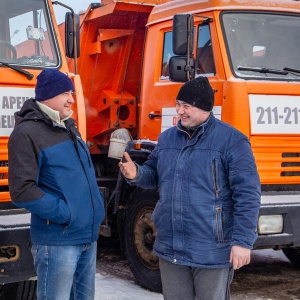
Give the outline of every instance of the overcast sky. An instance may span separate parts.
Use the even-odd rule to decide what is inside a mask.
[[[78,14],[80,10],[81,11],[86,11],[86,10],[91,3],[100,3],[101,0],[59,0],[59,2],[60,2],[71,7],[74,11],[74,12]],[[70,11],[61,6],[57,5],[53,5],[57,21],[58,24],[64,22],[65,13],[68,11]]]

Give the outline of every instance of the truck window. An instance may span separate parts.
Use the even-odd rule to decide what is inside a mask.
[[[172,32],[165,32],[164,35],[163,57],[162,61],[161,76],[160,80],[161,79],[168,79],[169,77],[169,70],[168,66],[169,64],[169,60],[171,56],[174,56],[174,54],[172,50]]]
[[[207,23],[206,25],[200,25],[198,31],[198,39],[196,57],[196,74],[205,74],[213,76],[215,73],[215,66],[212,48],[212,44],[209,26]],[[174,55],[172,48],[172,32],[165,32],[164,37],[163,57],[162,62],[161,75],[161,79],[169,79],[169,72],[168,65],[170,57]]]
[[[221,22],[226,43],[228,55],[233,73],[237,77],[241,77],[245,79],[251,79],[256,78],[270,80],[277,80],[281,79],[288,80],[300,80],[299,72],[284,72],[284,68],[292,68],[300,71],[300,58],[299,54],[300,44],[300,17],[292,14],[277,14],[273,13],[247,12],[240,13],[236,12],[226,12],[221,15]]]
[[[9,1],[1,2],[3,15],[0,14],[0,62],[29,67],[59,66],[56,44],[49,28],[51,26],[47,17],[48,15],[45,1],[40,0],[32,1],[28,0],[20,1],[13,0]]]
[[[198,29],[198,39],[196,57],[196,74],[201,74],[214,75],[215,73],[215,66],[212,48],[212,45],[210,32],[209,25],[207,24],[205,25],[200,25]]]

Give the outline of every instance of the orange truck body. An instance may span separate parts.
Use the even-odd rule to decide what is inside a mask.
[[[194,17],[194,37],[192,45],[196,76],[207,76],[215,92],[214,115],[235,127],[246,135],[250,140],[255,157],[262,184],[262,202],[258,227],[259,236],[254,249],[270,248],[281,249],[295,265],[300,265],[300,238],[299,229],[300,197],[300,51],[300,1],[287,0],[263,0],[250,1],[226,0],[124,1],[105,0],[100,3],[92,3],[80,17],[80,55],[77,61],[62,59],[61,70],[78,73],[78,96],[77,105],[74,109],[82,132],[90,149],[99,185],[105,197],[107,214],[99,233],[105,236],[117,236],[126,254],[131,269],[139,284],[153,291],[161,291],[158,261],[152,250],[155,237],[155,229],[150,217],[158,197],[158,191],[129,187],[119,173],[118,160],[109,156],[112,136],[119,129],[126,129],[133,140],[127,143],[127,150],[136,162],[143,163],[154,148],[159,134],[170,126],[175,126],[178,120],[175,110],[175,99],[182,82],[170,81],[169,58],[175,55],[172,50],[173,17],[177,14],[188,14]],[[7,184],[7,135],[0,138],[1,169],[3,190],[0,194],[0,198],[5,204],[9,199]],[[21,85],[34,87],[35,80],[30,83],[12,70],[0,75],[0,84],[15,87]],[[62,37],[65,32],[65,25],[61,23],[57,32]],[[35,78],[39,70],[33,70]]]

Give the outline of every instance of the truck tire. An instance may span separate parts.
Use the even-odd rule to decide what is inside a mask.
[[[131,270],[139,285],[151,291],[161,293],[162,289],[161,281],[158,258],[153,252],[153,248],[156,232],[153,222],[150,219],[158,198],[157,192],[153,193],[142,190],[141,194],[128,203],[125,214],[125,242],[126,256]]]
[[[300,269],[300,248],[283,248],[282,250],[285,255],[296,268]]]
[[[27,280],[29,281],[26,281],[11,283],[0,285],[0,299],[3,300],[35,300],[37,299],[36,295],[36,291],[37,281],[31,280]]]

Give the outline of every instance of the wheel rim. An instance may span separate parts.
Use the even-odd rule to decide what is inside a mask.
[[[134,224],[134,244],[141,262],[148,268],[154,270],[159,268],[158,258],[153,252],[153,247],[156,235],[156,230],[152,221],[151,216],[153,211],[153,207],[145,207],[140,210],[136,217]]]

